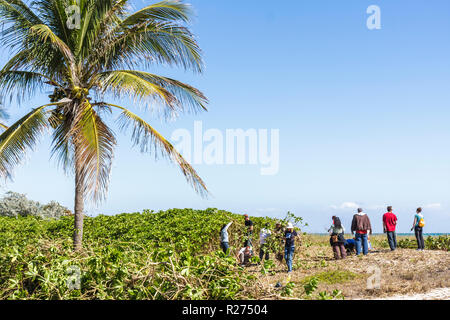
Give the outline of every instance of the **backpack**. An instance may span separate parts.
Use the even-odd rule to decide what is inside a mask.
[[[421,218],[419,221],[418,226],[421,227],[421,228],[425,226],[425,222],[424,218]]]

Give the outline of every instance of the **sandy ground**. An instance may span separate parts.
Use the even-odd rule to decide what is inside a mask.
[[[397,295],[385,298],[381,298],[378,300],[450,300],[450,288],[441,288],[439,289],[435,289],[428,292],[427,293],[410,295]]]

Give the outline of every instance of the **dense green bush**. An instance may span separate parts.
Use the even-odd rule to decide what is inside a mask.
[[[436,237],[428,236],[425,241],[425,247],[426,249],[437,250],[444,250],[449,251],[450,249],[450,236],[444,236],[443,235]]]
[[[200,210],[184,209],[173,209],[159,212],[146,211],[142,213],[122,214],[111,216],[86,217],[84,228],[84,251],[76,254],[72,250],[73,217],[67,216],[60,219],[44,220],[33,216],[12,218],[0,216],[0,299],[225,299],[250,298],[248,294],[241,296],[243,289],[250,286],[255,279],[236,264],[235,256],[227,256],[219,250],[219,231],[222,224],[231,221],[235,221],[229,230],[232,248],[238,248],[241,244],[243,216],[215,209]],[[253,218],[256,233],[264,222],[271,221],[264,218]],[[78,269],[80,287],[76,286]]]
[[[426,237],[425,242],[425,249],[432,250],[442,250],[449,251],[450,249],[450,236],[446,235],[446,236],[442,235],[440,236],[430,236]],[[415,239],[411,239],[407,238],[406,239],[402,239],[398,241],[398,247],[403,248],[411,248],[409,249],[417,248],[417,243]]]

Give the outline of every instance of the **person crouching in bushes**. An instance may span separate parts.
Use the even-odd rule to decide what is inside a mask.
[[[344,246],[346,250],[347,255],[350,255],[356,252],[355,247],[355,239],[353,238],[349,239],[346,239],[344,243]]]
[[[330,243],[333,249],[335,259],[342,259],[346,258],[346,250],[344,245],[345,243],[344,235],[345,231],[344,227],[343,227],[339,218],[333,215],[332,220],[333,218],[333,223],[328,231],[330,235]]]
[[[249,241],[246,241],[243,248],[242,247],[238,253],[237,257],[239,260],[241,266],[248,266],[252,263],[250,261],[253,255],[253,251],[251,246],[250,245]]]

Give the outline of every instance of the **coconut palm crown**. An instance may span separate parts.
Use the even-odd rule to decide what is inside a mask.
[[[206,110],[207,99],[198,89],[177,80],[135,69],[140,68],[147,70],[156,65],[174,66],[200,73],[203,66],[200,48],[188,26],[192,15],[190,6],[180,1],[170,0],[149,5],[133,13],[129,0],[0,0],[0,45],[11,52],[11,56],[0,72],[0,96],[22,103],[30,100],[37,91],[50,90],[49,103],[41,106],[30,105],[31,111],[9,127],[4,126],[5,131],[0,135],[0,176],[11,177],[12,170],[24,157],[25,152],[34,148],[39,138],[45,133],[51,132],[52,138],[52,155],[65,170],[75,175],[75,218],[74,249],[79,250],[82,246],[83,224],[83,213],[85,201],[97,203],[105,198],[116,140],[114,133],[105,121],[105,117],[115,116],[118,127],[122,130],[130,129],[133,143],[139,146],[142,151],[164,156],[177,164],[189,183],[203,196],[208,194],[205,184],[190,165],[158,131],[136,114],[125,107],[109,102],[109,99],[129,97],[139,106],[148,111],[156,110],[161,116],[172,117],[184,112]]]

